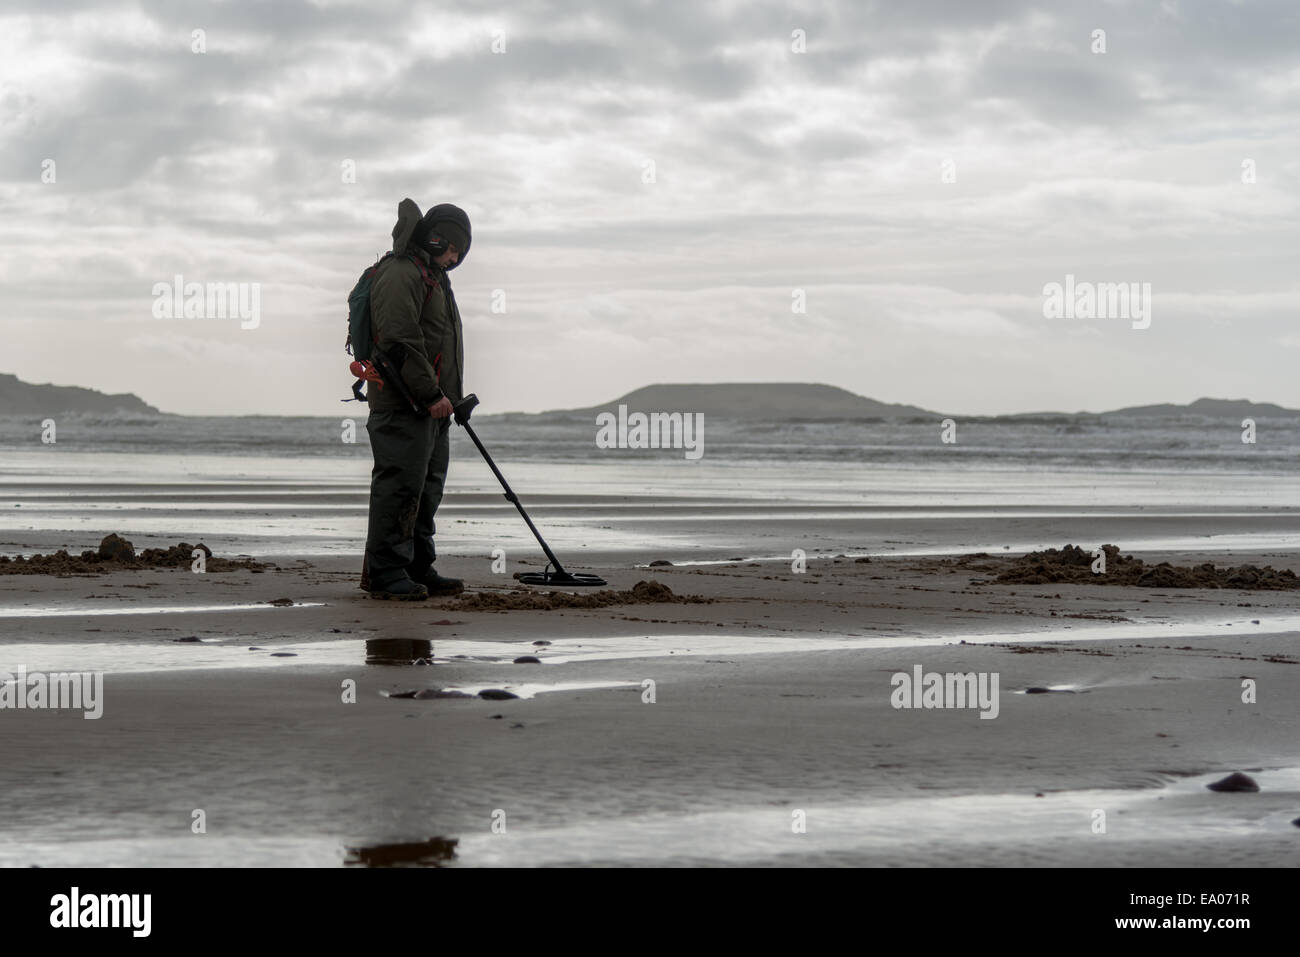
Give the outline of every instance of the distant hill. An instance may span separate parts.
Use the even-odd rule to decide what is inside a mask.
[[[1197,415],[1218,418],[1267,417],[1300,417],[1300,410],[1287,409],[1271,403],[1257,403],[1242,399],[1235,400],[1200,398],[1187,405],[1163,404],[1129,407],[1105,413],[1103,415],[1142,417],[1171,417]]]
[[[65,413],[118,413],[163,414],[133,394],[110,395],[95,390],[77,387],[27,383],[10,374],[0,374],[0,415],[49,415]]]
[[[606,411],[616,413],[619,405],[626,405],[629,412],[674,411],[696,413],[722,418],[749,419],[843,418],[847,419],[929,416],[936,414],[914,406],[884,403],[829,385],[801,383],[722,383],[718,384],[658,384],[645,387],[600,405],[581,409],[560,410],[567,414],[595,415]]]
[[[1103,412],[1076,412],[1044,411],[973,417],[981,421],[992,422],[1066,420],[1064,421],[1099,420],[1108,417],[1139,418],[1174,418],[1201,417],[1221,419],[1261,418],[1300,418],[1300,410],[1287,409],[1272,403],[1257,403],[1246,400],[1230,400],[1202,398],[1188,404],[1175,404],[1169,403],[1129,407]]]

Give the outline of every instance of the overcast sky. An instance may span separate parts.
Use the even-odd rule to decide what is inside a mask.
[[[388,246],[399,200],[462,205],[474,221],[473,251],[451,276],[465,324],[466,381],[488,412],[587,406],[654,382],[811,381],[955,414],[1097,409],[1210,396],[1300,404],[1297,209],[1300,175],[1300,4],[1289,2],[724,2],[589,3],[78,2],[6,0],[0,20],[0,369],[26,380],[132,392],[170,412],[342,414],[348,389],[345,298],[360,271]],[[1115,318],[1044,318],[1043,287],[1073,274],[1078,281],[1151,283],[1151,327]],[[260,320],[154,317],[154,283],[260,283]]]

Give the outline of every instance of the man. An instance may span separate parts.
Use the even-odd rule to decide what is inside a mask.
[[[374,461],[362,588],[378,599],[416,600],[463,591],[463,581],[439,575],[435,569],[434,516],[442,498],[449,459],[449,429],[454,405],[463,398],[463,348],[461,320],[446,273],[465,259],[471,244],[471,225],[465,211],[451,204],[434,205],[422,218],[415,203],[405,200],[399,207],[399,218],[393,232],[395,255],[381,266],[371,288],[371,322],[376,345],[390,357],[411,396],[427,411],[417,415],[392,384],[366,387],[370,409],[367,425]]]

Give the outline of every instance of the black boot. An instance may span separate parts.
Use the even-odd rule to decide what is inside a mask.
[[[428,572],[419,580],[420,584],[424,585],[431,596],[441,596],[458,594],[464,591],[464,584],[462,580],[439,575],[434,568],[430,568]]]
[[[429,598],[430,594],[428,588],[423,584],[414,582],[409,579],[401,579],[389,585],[370,590],[369,595],[373,598],[389,600],[419,601]]]

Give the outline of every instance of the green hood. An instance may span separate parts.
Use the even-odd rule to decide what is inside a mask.
[[[405,198],[398,205],[398,218],[392,232],[393,240],[392,252],[399,255],[407,252],[412,237],[423,216],[417,204],[411,198]]]

